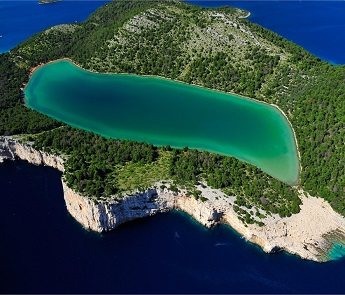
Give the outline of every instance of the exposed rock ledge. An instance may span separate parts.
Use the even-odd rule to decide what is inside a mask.
[[[320,262],[330,260],[328,254],[333,242],[345,242],[345,218],[335,212],[327,202],[321,199],[310,196],[306,197],[304,191],[299,191],[303,204],[299,213],[287,218],[281,218],[276,215],[263,219],[265,226],[250,225],[246,226],[240,221],[232,208],[233,198],[226,197],[220,191],[209,188],[203,191],[203,195],[209,199],[204,202],[188,197],[183,193],[176,194],[166,189],[151,189],[143,193],[138,193],[131,196],[126,196],[120,201],[115,200],[96,204],[91,200],[75,192],[62,181],[65,201],[69,213],[87,229],[99,232],[112,230],[123,223],[135,219],[154,215],[160,212],[166,212],[173,209],[182,210],[190,215],[206,227],[211,227],[220,222],[229,225],[242,235],[247,240],[261,246],[265,252],[272,253],[283,250],[298,255],[303,258]],[[63,159],[58,156],[51,155],[5,137],[0,138],[0,163],[6,159],[13,159],[17,157],[36,165],[47,165],[63,171]]]
[[[219,220],[219,215],[215,209],[209,204],[201,202],[183,195],[178,195],[166,189],[151,189],[144,192],[131,196],[126,196],[120,201],[105,202],[97,204],[87,198],[80,195],[71,189],[63,182],[63,186],[64,196],[67,208],[71,215],[86,228],[99,232],[111,230],[128,221],[154,215],[158,213],[165,212],[175,209],[181,210],[189,214],[206,227],[210,227],[216,224]]]
[[[62,173],[64,170],[63,159],[59,156],[52,155],[45,152],[36,150],[28,145],[22,144],[15,140],[11,139],[11,137],[0,137],[0,164],[6,159],[14,159],[19,158],[27,161],[32,164],[37,165],[43,165],[52,167],[61,171]]]

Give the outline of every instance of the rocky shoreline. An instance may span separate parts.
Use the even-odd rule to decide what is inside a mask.
[[[267,253],[273,253],[283,250],[300,256],[301,258],[320,262],[331,260],[328,254],[334,243],[341,240],[345,242],[345,218],[335,212],[325,200],[306,195],[301,189],[300,193],[302,203],[300,212],[289,217],[281,218],[277,215],[268,216],[262,220],[265,225],[261,227],[255,224],[244,225],[238,218],[232,207],[235,197],[227,197],[220,191],[206,187],[202,193],[208,199],[204,201],[187,196],[183,189],[178,193],[173,192],[166,188],[162,189],[157,186],[144,192],[136,192],[118,199],[97,203],[81,195],[68,187],[62,178],[64,197],[67,209],[72,216],[87,229],[99,232],[109,231],[128,221],[174,210],[181,210],[190,215],[201,224],[209,228],[219,223],[227,224],[239,233],[247,240],[258,245]],[[33,164],[49,166],[64,172],[64,161],[63,157],[36,150],[29,145],[21,143],[10,137],[0,137],[0,163],[7,159],[21,159]]]
[[[7,159],[11,159],[15,160],[17,158],[28,161],[30,163],[36,165],[42,165],[49,166],[53,168],[57,169],[62,172],[64,172],[64,161],[62,157],[49,154],[43,151],[36,150],[29,145],[20,143],[20,142],[4,136],[5,137],[0,137],[0,163]]]

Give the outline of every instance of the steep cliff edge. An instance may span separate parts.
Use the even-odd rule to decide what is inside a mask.
[[[64,196],[67,208],[70,214],[87,229],[93,230],[98,232],[109,231],[126,222],[139,218],[148,217],[160,213],[166,212],[175,209],[183,211],[194,217],[198,221],[206,227],[210,227],[214,225],[219,221],[218,212],[211,207],[207,206],[201,202],[181,194],[178,195],[166,189],[151,189],[144,192],[126,196],[120,200],[114,200],[106,202],[96,203],[85,197],[77,193],[70,188],[63,182],[63,186]]]
[[[15,140],[11,139],[11,137],[0,137],[0,163],[7,159],[13,159],[13,160],[17,158],[28,161],[30,163],[36,165],[43,165],[52,167],[62,172],[64,171],[63,161],[62,157],[49,154],[45,152],[36,150],[29,145],[23,144]]]
[[[175,193],[166,189],[153,189],[140,193],[123,197],[120,201],[116,200],[95,204],[92,200],[77,193],[67,186],[65,182],[62,180],[65,201],[68,210],[71,215],[87,229],[93,230],[99,232],[111,230],[128,221],[153,215],[175,209],[183,211],[189,214],[206,227],[210,227],[214,225],[219,221],[218,212],[210,205],[186,196],[182,193],[178,195]],[[17,158],[25,160],[34,165],[46,165],[64,172],[64,160],[59,156],[49,154],[45,152],[36,150],[29,145],[21,143],[9,137],[0,137],[0,163],[7,159],[13,160]]]
[[[322,199],[306,195],[301,189],[300,193],[302,203],[300,212],[289,217],[281,218],[277,214],[262,219],[265,225],[261,227],[255,224],[246,225],[240,221],[232,206],[235,197],[229,197],[220,191],[207,187],[203,189],[202,194],[207,197],[204,201],[190,197],[182,190],[178,194],[167,189],[154,188],[143,192],[125,196],[120,199],[114,199],[97,203],[69,188],[62,179],[65,202],[67,209],[72,216],[87,229],[99,232],[109,231],[128,221],[153,215],[172,210],[182,210],[206,227],[211,227],[219,223],[224,223],[229,225],[249,241],[259,245],[266,253],[272,253],[283,250],[298,255],[303,258],[320,262],[331,260],[330,251],[335,243],[345,244],[345,218],[335,212],[327,202]],[[64,172],[63,158],[33,149],[30,145],[26,145],[7,137],[0,137],[0,163],[7,159],[14,159],[19,158],[35,165],[47,165]]]

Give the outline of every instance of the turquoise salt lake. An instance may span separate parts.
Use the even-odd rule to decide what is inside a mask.
[[[233,95],[159,78],[120,74],[99,74],[86,71],[66,60],[62,60],[45,65],[34,72],[25,90],[26,104],[33,109],[76,127],[92,131],[107,137],[149,142],[158,145],[168,145],[179,148],[186,146],[232,156],[256,166],[276,178],[290,184],[296,183],[299,175],[299,160],[293,132],[287,120],[278,109],[270,105]]]

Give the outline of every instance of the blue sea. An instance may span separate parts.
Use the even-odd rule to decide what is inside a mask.
[[[46,29],[54,25],[66,23],[74,23],[84,21],[91,13],[104,4],[109,1],[100,0],[78,1],[65,0],[51,4],[39,5],[37,0],[27,0],[25,1],[0,1],[0,37],[0,53],[8,51],[18,44],[34,34]]]
[[[244,9],[251,13],[249,20],[271,30],[301,46],[323,60],[326,60],[335,65],[341,64],[345,64],[345,1],[312,1],[308,0],[294,1],[276,1],[272,0],[260,1],[232,1],[220,0],[209,1],[187,0],[187,2],[206,7],[215,7],[228,5]]]
[[[22,161],[11,161],[0,165],[0,194],[2,201],[0,219],[0,293],[234,293],[345,293],[345,258],[322,264],[303,260],[298,257],[282,253],[272,255],[264,254],[260,248],[247,242],[227,226],[220,226],[210,230],[201,226],[185,214],[173,212],[128,223],[109,233],[101,234],[86,231],[69,215],[64,203],[59,171],[46,167],[37,167]],[[287,38],[296,42],[320,57],[336,64],[344,64],[345,42],[338,40],[344,37],[345,2],[243,2],[235,3],[252,12],[251,20],[274,30]],[[35,2],[0,2],[0,51],[7,51],[32,34],[58,23],[81,21],[102,2],[62,2],[46,5],[39,5]],[[210,4],[203,1],[203,6],[225,4],[225,1]],[[315,32],[308,37],[300,31]],[[5,43],[6,38],[11,36],[12,42]],[[304,23],[304,27],[298,27],[297,23]]]
[[[265,1],[254,1],[200,0],[187,0],[187,2],[207,7],[215,7],[225,5],[229,5],[245,9],[251,12],[250,20],[267,28],[298,44],[317,56],[334,64],[345,64],[345,1],[275,1],[271,0]],[[101,0],[76,1],[70,0],[65,0],[49,5],[38,5],[37,1],[27,0],[25,1],[0,1],[0,47],[0,53],[8,51],[32,35],[54,25],[64,23],[73,23],[82,21],[98,7],[109,1]]]
[[[322,264],[303,260],[295,256],[282,253],[272,255],[264,254],[260,248],[247,242],[228,227],[222,226],[209,230],[201,226],[187,215],[175,212],[155,216],[128,223],[109,233],[99,234],[84,230],[66,211],[60,179],[61,173],[49,167],[37,167],[22,161],[11,161],[0,165],[1,199],[0,231],[1,235],[0,252],[0,293],[246,293],[344,293],[345,287],[344,273],[345,263],[344,259]]]

